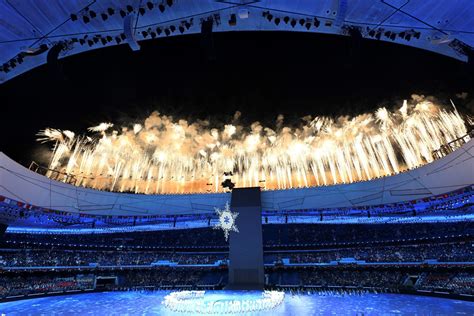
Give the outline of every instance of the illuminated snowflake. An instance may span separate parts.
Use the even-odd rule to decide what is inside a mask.
[[[239,213],[235,212],[232,212],[229,207],[229,203],[227,202],[224,209],[220,210],[219,208],[215,208],[215,210],[219,217],[219,220],[218,224],[214,226],[214,229],[220,229],[224,231],[224,234],[226,241],[228,240],[229,232],[233,231],[238,233],[239,231],[235,224],[235,221]]]

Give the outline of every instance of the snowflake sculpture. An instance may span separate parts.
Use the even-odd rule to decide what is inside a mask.
[[[219,221],[217,225],[214,226],[214,229],[220,229],[224,231],[225,240],[227,241],[228,240],[229,232],[233,231],[238,233],[239,231],[235,224],[235,221],[239,213],[235,212],[232,212],[229,207],[229,203],[227,202],[224,209],[220,210],[219,208],[215,208],[215,210],[219,217]]]

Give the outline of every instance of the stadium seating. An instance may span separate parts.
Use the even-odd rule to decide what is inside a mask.
[[[346,224],[342,225],[320,224],[263,225],[265,274],[265,283],[268,288],[307,289],[314,291],[404,291],[443,291],[454,294],[472,294],[474,276],[472,269],[474,258],[474,222],[393,224]],[[221,232],[208,228],[198,229],[98,234],[32,234],[6,233],[0,247],[0,295],[7,300],[17,296],[70,291],[136,289],[201,288],[222,288],[226,286],[228,249]]]

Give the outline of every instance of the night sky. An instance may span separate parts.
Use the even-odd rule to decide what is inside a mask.
[[[61,60],[62,72],[59,74],[45,64],[0,86],[2,110],[1,139],[0,150],[26,166],[36,158],[39,146],[35,140],[37,131],[46,127],[66,129],[81,133],[88,127],[104,121],[110,121],[119,125],[123,122],[139,122],[154,110],[180,118],[194,119],[209,119],[216,126],[231,118],[237,110],[241,111],[243,120],[249,122],[257,120],[270,125],[279,114],[285,114],[285,123],[298,123],[300,117],[307,115],[353,115],[373,110],[381,105],[398,106],[413,93],[434,96],[447,105],[451,97],[464,114],[474,108],[474,73],[465,63],[429,52],[394,44],[365,40],[358,43],[346,37],[316,34],[273,32],[214,33],[214,59],[203,48],[199,35],[189,35],[141,42],[142,51],[134,52],[126,45],[92,51]],[[469,92],[466,100],[455,97],[459,92]]]

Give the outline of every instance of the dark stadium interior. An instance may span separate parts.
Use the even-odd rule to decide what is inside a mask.
[[[380,123],[384,132],[364,139],[371,160],[363,163],[351,161],[360,178],[336,174],[344,159],[350,160],[347,149],[342,147],[334,149],[342,159],[318,164],[295,167],[301,151],[288,154],[293,159],[281,174],[296,172],[289,184],[277,188],[265,186],[271,182],[258,168],[269,162],[258,162],[257,172],[250,173],[258,185],[248,185],[259,198],[255,206],[262,215],[241,224],[262,226],[262,245],[255,241],[255,254],[263,250],[264,295],[286,293],[285,300],[297,300],[296,308],[284,303],[273,316],[297,311],[302,315],[326,315],[322,308],[305,309],[305,297],[370,300],[378,297],[398,298],[408,302],[404,296],[442,298],[460,305],[462,312],[474,315],[474,47],[455,58],[441,41],[459,42],[455,31],[435,41],[429,27],[417,20],[407,33],[424,30],[420,40],[400,43],[389,35],[375,41],[363,27],[361,37],[306,27],[309,20],[294,20],[295,25],[303,31],[290,30],[291,22],[274,22],[278,14],[287,14],[283,9],[269,17],[269,12],[261,13],[260,0],[250,5],[259,15],[277,25],[287,24],[281,32],[253,24],[235,33],[227,30],[212,33],[213,47],[205,43],[205,32],[145,40],[144,28],[135,35],[139,37],[140,51],[132,51],[131,45],[110,41],[99,48],[92,43],[77,54],[66,52],[56,63],[40,61],[25,72],[10,77],[0,61],[0,96],[2,105],[2,124],[0,124],[0,314],[45,313],[43,302],[34,300],[58,297],[58,302],[69,302],[70,295],[81,301],[81,296],[104,293],[133,293],[132,295],[155,295],[163,302],[154,303],[156,310],[130,306],[130,314],[159,314],[166,309],[166,297],[190,292],[193,299],[205,293],[225,293],[234,289],[229,276],[233,274],[228,234],[235,237],[237,216],[245,217],[228,204],[238,193],[232,181],[237,163],[223,173],[228,182],[220,182],[217,168],[204,183],[206,191],[139,191],[138,178],[163,184],[166,175],[184,187],[185,177],[152,169],[132,179],[132,172],[121,174],[109,165],[105,153],[100,163],[100,174],[63,172],[88,162],[65,160],[73,155],[73,138],[102,122],[115,122],[113,128],[94,131],[93,146],[127,133],[146,143],[138,135],[153,111],[174,117],[173,126],[181,119],[201,124],[213,135],[233,122],[253,131],[256,121],[258,134],[268,126],[281,133],[280,114],[284,115],[285,131],[297,139],[310,124],[298,129],[308,115],[334,118],[345,129],[350,130],[349,117],[370,117],[368,128]],[[393,129],[419,124],[438,114],[442,131],[427,123],[427,132],[416,139],[427,147],[414,148],[404,138],[399,151],[390,152],[385,145],[400,136],[387,136]],[[396,121],[407,118],[405,99],[417,106],[419,100],[436,103],[436,115],[413,111],[413,118],[397,125],[382,124],[376,110],[387,106],[389,119],[398,111]],[[185,17],[189,13],[185,1],[135,1],[141,9],[137,15],[145,16],[144,10],[170,10],[176,5],[177,14]],[[92,35],[95,31],[82,29],[94,5],[104,24],[122,14],[118,9],[104,18],[99,9],[107,5],[94,1],[79,13],[77,32]],[[217,137],[189,161],[188,171],[224,142]],[[38,131],[54,126],[63,139],[40,143]],[[399,168],[404,147],[424,158]],[[232,1],[205,1],[191,9],[231,5]],[[51,168],[57,148],[66,143],[68,152]],[[111,175],[116,177],[110,189],[104,189],[96,183]],[[315,149],[314,158],[334,147],[330,141]],[[381,171],[372,177],[367,170],[382,161]],[[148,142],[143,152],[153,154],[150,161],[160,161]],[[126,189],[115,185],[115,180],[133,183]],[[203,135],[186,134],[191,143]],[[177,149],[170,167],[184,152]],[[25,308],[8,303],[34,302]],[[359,308],[357,315],[378,315]],[[0,39],[0,51],[4,43],[14,42],[18,39]],[[450,314],[433,305],[436,315]],[[340,137],[329,128],[323,132],[335,138]],[[0,0],[0,22],[8,19],[1,13],[3,2]],[[395,163],[380,156],[385,150]],[[308,137],[296,145],[306,144],[316,137]],[[315,174],[317,185],[305,180]],[[341,179],[326,183],[326,175]],[[68,144],[66,132],[76,133]],[[430,35],[430,44],[417,44]],[[462,127],[450,123],[451,114]],[[57,42],[46,42],[50,52]],[[434,140],[425,135],[432,133],[440,137]],[[388,303],[380,308],[398,309]],[[443,21],[438,21],[437,31],[443,28]],[[133,15],[133,8],[122,15]],[[325,182],[318,177],[319,167]],[[285,6],[297,5],[275,1]],[[120,33],[125,27],[120,19]],[[123,4],[125,0],[108,1]],[[308,11],[307,4],[298,5]]]

